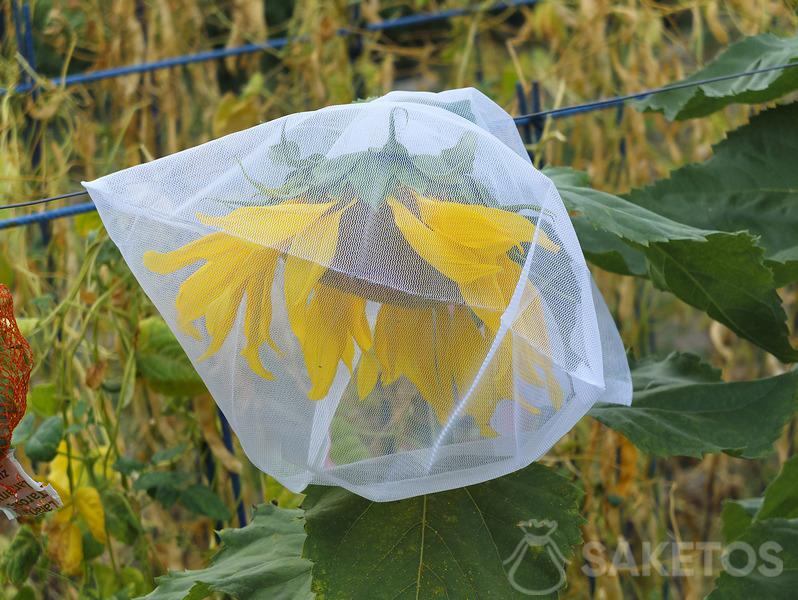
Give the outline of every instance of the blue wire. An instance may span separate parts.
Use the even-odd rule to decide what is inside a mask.
[[[640,100],[652,95],[693,87],[779,70],[783,70],[798,66],[798,61],[782,64],[698,80],[686,80],[682,82],[631,94],[593,101],[573,106],[536,112],[514,118],[516,125],[522,125],[548,118],[557,119],[613,107],[631,100]]]
[[[293,38],[285,37],[272,39],[265,42],[247,44],[230,48],[222,48],[168,58],[156,61],[81,73],[50,79],[49,83],[54,86],[69,86],[94,82],[106,79],[187,65],[195,63],[216,60],[228,57],[254,53],[265,50],[282,48],[292,42],[309,40],[307,36]],[[365,31],[373,32],[429,23],[450,19],[454,17],[480,12],[483,8],[478,6],[448,10],[435,13],[425,13],[410,15],[365,25]],[[515,7],[535,5],[539,0],[515,0],[511,2],[504,2],[491,6],[488,10],[495,11]],[[17,93],[29,92],[39,85],[35,82],[31,81],[14,86],[13,91]],[[335,31],[338,36],[354,35],[357,31],[347,28],[342,28]],[[0,96],[8,93],[8,89],[0,88]]]
[[[629,100],[644,98],[651,95],[747,76],[798,66],[798,62],[795,62],[730,74],[694,81],[686,81],[641,92],[595,101],[573,106],[532,113],[514,118],[515,125],[522,126],[530,124],[536,125],[546,118],[557,119],[622,105]],[[36,213],[4,220],[0,220],[0,230],[20,226],[66,217],[88,212],[94,209],[92,202],[80,205]],[[80,192],[73,192],[69,195],[76,195]]]
[[[244,527],[247,523],[246,511],[241,496],[241,483],[239,474],[232,471],[227,472],[230,477],[234,500],[236,503],[236,510],[240,527]],[[230,426],[222,411],[217,407],[218,415],[221,423],[222,429],[223,442],[227,450],[232,453],[234,452],[232,438],[232,434]]]
[[[40,223],[60,218],[69,217],[94,211],[97,207],[91,202],[59,208],[49,211],[45,211],[2,220],[0,220],[0,230]]]

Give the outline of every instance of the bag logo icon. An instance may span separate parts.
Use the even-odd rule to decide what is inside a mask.
[[[507,571],[508,580],[513,588],[524,595],[535,596],[548,595],[562,588],[566,582],[565,567],[569,562],[562,553],[553,537],[558,525],[557,521],[532,519],[518,523],[518,527],[522,530],[523,536],[509,557],[503,561],[503,566],[511,565]],[[541,589],[524,587],[516,581],[516,575],[519,567],[528,551],[538,548],[545,552],[555,567],[559,576],[557,581],[550,585],[542,582]]]

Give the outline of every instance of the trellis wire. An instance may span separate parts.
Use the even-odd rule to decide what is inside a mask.
[[[622,106],[628,101],[642,99],[649,96],[670,91],[692,87],[798,66],[798,62],[784,64],[693,81],[673,84],[636,93],[598,100],[576,105],[532,113],[514,118],[515,123],[520,127],[531,125],[538,127],[547,118],[557,119],[599,110]],[[0,230],[83,214],[96,210],[92,202],[7,219],[0,221]],[[28,206],[88,194],[84,191],[76,191],[57,196],[2,206],[0,209]]]
[[[145,63],[141,63],[81,73],[50,79],[49,84],[56,86],[69,86],[94,82],[128,75],[137,74],[254,53],[266,50],[278,50],[291,43],[307,41],[307,36],[291,38],[287,37],[275,38],[264,42],[246,44],[229,48],[221,48],[173,57]],[[484,11],[492,12],[537,4],[538,0],[511,0],[498,3],[486,8],[478,5],[435,12],[414,14],[363,25],[362,30],[368,32],[377,32],[400,28],[430,24]],[[31,91],[37,87],[36,81],[26,81],[10,90],[16,93],[23,93]],[[335,34],[339,36],[357,35],[361,30],[353,28],[339,28]],[[0,88],[0,96],[9,93],[8,89]]]

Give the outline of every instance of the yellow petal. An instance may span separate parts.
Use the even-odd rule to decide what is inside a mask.
[[[358,366],[357,373],[357,390],[359,399],[363,400],[369,395],[376,385],[379,374],[379,367],[376,357],[373,352],[364,352],[361,356]]]
[[[346,352],[347,340],[351,340],[350,333],[331,318],[340,308],[338,293],[327,286],[319,285],[307,308],[307,328],[304,339],[303,350],[307,370],[312,386],[308,396],[312,400],[319,400],[326,396],[337,372],[338,364]]]
[[[338,240],[340,223],[343,211],[336,211],[322,218],[304,233],[293,239],[285,264],[285,292],[286,304],[289,308],[289,319],[295,334],[301,342],[304,333],[304,327],[302,323],[302,311],[297,309],[305,306],[309,295],[326,271],[335,254]]]
[[[467,247],[497,254],[505,253],[514,246],[521,248],[521,243],[531,242],[535,227],[531,222],[522,216],[505,210],[479,205],[473,205],[430,199],[416,196],[422,219],[431,229],[448,237],[459,244]]]
[[[384,385],[390,385],[396,381],[401,374],[399,371],[396,356],[398,349],[398,344],[403,343],[395,335],[401,324],[402,320],[413,317],[413,313],[407,309],[389,304],[383,304],[378,313],[375,327],[374,342],[374,348],[382,373],[382,380]]]
[[[97,488],[85,486],[77,489],[74,494],[73,500],[78,512],[84,520],[92,536],[98,541],[104,544],[107,540],[106,534],[104,510]]]
[[[222,283],[227,280],[230,272],[229,264],[221,264],[217,262],[212,262],[204,265],[187,278],[179,288],[175,301],[177,312],[177,323],[181,331],[199,340],[202,336],[193,322],[205,314],[209,305],[215,301],[224,290]]]
[[[310,204],[294,202],[285,202],[274,206],[260,207],[246,207],[237,209],[223,217],[197,214],[198,220],[206,225],[216,227],[254,243],[273,248],[279,248],[286,242],[306,229],[321,218],[336,202]]]
[[[347,336],[342,356],[342,360],[351,372],[353,367],[354,351],[354,342],[352,337]]]
[[[483,257],[472,250],[457,243],[446,236],[435,232],[424,224],[400,202],[393,198],[388,198],[387,201],[393,212],[395,223],[407,241],[416,253],[445,276],[459,284],[470,282],[485,276],[498,272],[499,267],[486,261]]]
[[[479,367],[489,348],[490,340],[485,338],[476,323],[474,319],[467,309],[463,307],[455,307],[453,311],[450,335],[450,341],[447,342],[450,368],[460,395],[465,394],[476,374]]]
[[[278,353],[279,349],[270,334],[272,311],[271,292],[272,282],[277,264],[277,252],[261,257],[260,270],[257,277],[253,277],[248,280],[246,290],[246,306],[244,324],[244,332],[246,339],[246,344],[241,352],[254,372],[265,379],[273,379],[272,374],[265,369],[260,359],[259,350],[263,342],[267,343]]]
[[[351,331],[354,338],[363,352],[369,351],[373,343],[371,330],[366,313],[366,299],[357,296],[350,295],[352,312],[351,319]]]
[[[500,325],[501,316],[507,305],[502,306],[504,299],[502,291],[495,275],[490,275],[468,283],[460,284],[459,288],[464,300],[473,311],[485,324],[491,331],[496,332]]]
[[[451,374],[445,349],[446,334],[440,331],[448,326],[447,308],[407,308],[383,303],[377,318],[377,324],[374,336],[376,355],[383,373],[382,380],[385,385],[389,385],[403,375],[415,386],[421,396],[433,409],[439,419],[451,409],[453,396]]]
[[[207,307],[205,315],[206,323],[206,328],[211,339],[210,343],[206,351],[197,359],[200,361],[204,360],[216,353],[222,346],[232,329],[238,310],[243,298],[243,282],[234,280],[229,282],[228,287],[222,289],[222,293],[212,302]]]
[[[210,260],[224,255],[230,250],[231,237],[222,233],[214,233],[203,237],[174,251],[163,253],[152,251],[145,252],[143,256],[143,263],[149,270],[161,274],[168,274],[201,260]]]

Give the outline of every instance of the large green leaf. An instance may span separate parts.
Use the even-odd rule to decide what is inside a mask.
[[[156,579],[157,588],[145,597],[150,600],[200,600],[215,592],[229,595],[238,600],[293,600],[314,598],[311,592],[311,561],[301,557],[302,549],[306,536],[303,529],[302,510],[280,509],[268,503],[256,508],[252,522],[241,529],[228,529],[220,532],[222,549],[212,558],[208,567],[194,571],[172,572]]]
[[[357,598],[525,598],[522,589],[544,590],[558,586],[561,576],[561,562],[552,561],[558,550],[566,557],[580,540],[580,490],[552,470],[536,463],[519,472],[478,485],[394,502],[376,503],[341,489],[311,487],[305,501],[308,538],[304,554],[314,562],[313,590],[327,600]],[[557,523],[546,544],[524,533],[545,536],[553,526]]]
[[[136,369],[155,390],[168,395],[190,396],[206,393],[205,386],[177,340],[163,320],[156,316],[140,321],[136,354]]]
[[[746,232],[728,233],[703,229],[686,224],[620,197],[588,187],[584,177],[568,168],[552,168],[544,171],[554,181],[568,210],[597,229],[615,236],[645,255],[650,278],[656,286],[675,295],[683,301],[703,311],[738,334],[770,352],[784,362],[798,361],[798,352],[790,345],[786,317],[777,292],[772,270],[765,264],[762,249],[753,236]],[[623,267],[614,270],[635,273],[641,266],[603,244],[583,248],[587,257],[601,255],[607,261],[623,260]]]
[[[727,138],[715,146],[713,158],[703,163],[685,166],[673,172],[670,177],[645,188],[636,190],[628,197],[635,204],[694,227],[732,232],[747,230],[758,236],[760,245],[764,247],[766,263],[773,268],[777,287],[798,279],[798,170],[794,167],[798,152],[798,136],[795,132],[795,125],[798,121],[798,102],[768,110],[756,116],[746,125],[730,133]]]
[[[716,581],[716,588],[708,598],[714,600],[760,598],[793,598],[798,579],[798,457],[793,457],[784,464],[780,473],[765,490],[764,497],[726,502],[722,514],[724,539],[738,547],[746,543],[754,552],[757,559],[755,563],[740,550],[728,556],[733,570],[722,573]],[[734,572],[743,566],[751,566],[750,572]]]
[[[724,383],[720,381],[716,373],[691,355],[672,354],[659,363],[646,361],[632,370],[634,394],[631,406],[601,404],[594,407],[589,413],[606,425],[622,433],[636,445],[647,452],[661,456],[680,455],[699,457],[706,453],[723,451],[733,455],[751,458],[768,454],[786,422],[794,412],[798,383],[798,371],[754,381]]]
[[[653,95],[639,102],[638,106],[645,110],[663,112],[668,120],[693,118],[710,114],[732,103],[762,103],[778,98],[798,88],[798,68],[793,67],[764,73],[694,86]],[[798,37],[788,38],[778,38],[769,33],[744,39],[730,46],[705,67],[683,81],[690,82],[795,62],[798,58]]]

